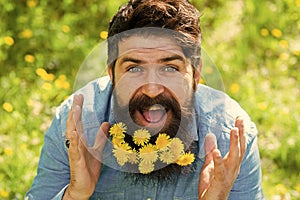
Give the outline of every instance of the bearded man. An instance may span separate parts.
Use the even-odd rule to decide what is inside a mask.
[[[236,102],[223,93],[206,86],[198,84],[202,65],[200,51],[201,33],[199,23],[199,11],[186,0],[130,0],[126,5],[120,8],[110,23],[108,43],[108,76],[93,81],[78,91],[58,108],[56,116],[45,136],[45,143],[42,151],[37,174],[31,188],[27,194],[28,199],[180,199],[264,199],[261,184],[261,173],[259,153],[257,145],[257,131],[247,114]]]

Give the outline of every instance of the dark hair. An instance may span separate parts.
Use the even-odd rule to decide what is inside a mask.
[[[118,12],[114,16],[110,22],[108,33],[108,63],[113,69],[114,67],[116,58],[118,57],[118,42],[129,34],[123,35],[120,33],[128,32],[129,30],[150,27],[155,27],[156,29],[167,30],[165,29],[171,30],[178,34],[172,36],[178,41],[186,56],[191,59],[192,64],[195,68],[199,65],[200,59],[201,29],[200,31],[199,11],[187,0],[130,0],[127,4],[120,8]],[[147,34],[147,30],[143,32]]]

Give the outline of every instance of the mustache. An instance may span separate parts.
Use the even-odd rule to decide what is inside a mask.
[[[173,113],[176,113],[180,115],[180,110],[181,112],[180,106],[177,100],[173,97],[167,97],[163,94],[161,94],[153,98],[151,98],[146,95],[142,94],[143,95],[136,96],[132,98],[129,102],[129,112],[131,115],[133,114],[135,110],[144,111],[142,110],[148,109],[152,106],[157,104],[165,108],[166,112],[167,111],[171,110]]]

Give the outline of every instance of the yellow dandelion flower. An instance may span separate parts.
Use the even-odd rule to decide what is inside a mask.
[[[53,81],[55,79],[55,75],[50,73],[46,73],[48,72],[46,70],[42,68],[38,68],[37,70],[36,68],[36,74],[39,76],[44,80],[49,81]]]
[[[260,34],[265,37],[269,35],[269,30],[265,28],[263,28],[260,30]]]
[[[138,162],[138,155],[136,151],[134,150],[133,150],[129,152],[128,157],[128,162],[132,164],[137,164]]]
[[[176,160],[184,151],[184,146],[182,142],[179,138],[173,138],[168,146],[174,157]]]
[[[295,188],[297,192],[300,192],[300,184],[295,187]]]
[[[119,165],[122,166],[127,162],[129,158],[129,154],[128,151],[126,151],[120,148],[114,148],[113,151],[115,158],[116,158]]]
[[[3,190],[0,190],[0,196],[5,198],[9,197],[9,193],[5,190],[1,189]]]
[[[300,50],[294,50],[293,53],[294,55],[299,56],[300,56]]]
[[[177,159],[176,163],[181,166],[186,166],[192,164],[194,162],[195,158],[194,154],[193,154],[189,152],[186,153],[180,156],[178,160]]]
[[[281,184],[279,184],[275,186],[277,191],[282,195],[286,194],[288,191],[288,190],[285,185]]]
[[[156,148],[151,144],[149,144],[145,146],[140,149],[140,153],[139,155],[140,159],[144,162],[151,163],[155,162],[157,160],[158,156]]]
[[[32,37],[33,35],[32,31],[30,29],[27,29],[23,30],[20,34],[19,32],[19,37],[22,38],[27,38],[27,39]]]
[[[42,85],[42,89],[47,90],[48,90],[48,91],[52,89],[52,84],[45,82],[47,83],[43,83]]]
[[[119,147],[123,142],[124,144],[124,138],[117,137],[113,137],[112,139],[112,143],[114,147]],[[125,136],[123,133],[124,137],[125,137]]]
[[[4,150],[4,154],[9,156],[13,154],[13,149],[8,147],[9,148],[5,148]]]
[[[69,89],[70,87],[70,86],[69,82],[66,81],[59,78],[54,81],[56,82],[54,82],[56,87],[60,89]]]
[[[257,104],[258,109],[262,111],[265,111],[266,110],[268,106],[266,102],[261,102]]]
[[[13,107],[11,103],[5,102],[2,106],[2,107],[5,111],[10,113],[11,112],[13,111]]]
[[[135,131],[133,136],[133,140],[136,145],[143,146],[145,145],[145,143],[149,142],[150,136],[151,136],[148,130],[144,129],[140,129]]]
[[[284,40],[280,40],[279,43],[279,44],[282,48],[286,49],[290,46],[289,45],[288,41]]]
[[[24,60],[28,63],[33,63],[35,61],[35,57],[34,56],[30,54],[27,54],[24,56]]]
[[[64,33],[66,33],[70,32],[70,27],[66,25],[63,25],[61,28]]]
[[[129,158],[129,156],[131,149],[127,142],[126,144],[125,142],[123,143],[121,143],[118,147],[113,149],[114,156],[115,156],[119,165],[122,166],[127,162],[128,162]]]
[[[140,173],[147,174],[148,174],[154,170],[154,164],[152,163],[145,162],[141,162],[138,167],[138,168],[140,172]]]
[[[274,37],[279,38],[282,36],[282,31],[279,29],[276,28],[271,31],[271,32]]]
[[[14,43],[14,39],[12,37],[8,36],[4,38],[4,43],[8,45],[8,46],[12,46]]]
[[[286,53],[282,53],[279,55],[279,59],[283,61],[284,61],[288,60],[289,56],[290,55]]]
[[[161,150],[160,155],[159,157],[161,161],[167,164],[173,163],[175,160],[173,153],[168,150],[164,150],[166,151],[162,151]]]
[[[108,32],[106,31],[101,31],[100,34],[100,38],[105,40],[105,38],[106,40],[108,36]]]
[[[238,93],[240,89],[240,88],[239,84],[235,83],[233,83],[230,87],[230,92],[234,94]]]
[[[124,134],[122,133],[125,133],[127,129],[126,125],[124,123],[120,122],[115,124],[110,128],[110,131],[109,129],[110,135],[111,135],[115,137],[121,137],[119,136],[123,137]]]
[[[37,3],[37,1],[35,0],[27,0],[27,6],[31,8],[36,7]]]
[[[156,145],[157,149],[162,149],[167,146],[170,142],[170,138],[167,134],[163,133],[161,135],[160,133],[156,140]]]
[[[205,81],[203,77],[201,77],[199,81],[200,84],[205,84]]]

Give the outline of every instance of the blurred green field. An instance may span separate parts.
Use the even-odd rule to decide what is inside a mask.
[[[72,0],[54,1],[22,0],[16,1],[0,0],[0,158],[0,199],[23,199],[26,191],[30,186],[35,173],[45,131],[49,126],[56,108],[73,90],[73,85],[77,71],[85,58],[94,46],[106,38],[106,32],[109,20],[124,0],[120,1],[103,0],[98,2],[94,0]],[[221,74],[226,92],[240,103],[249,114],[257,125],[258,130],[263,172],[263,187],[267,199],[276,200],[300,199],[300,54],[300,0],[265,0],[226,1],[216,0],[207,1],[193,0],[194,4],[201,10],[202,15],[201,19],[203,36],[202,44]],[[210,69],[204,66],[203,70],[205,74],[215,73]]]

